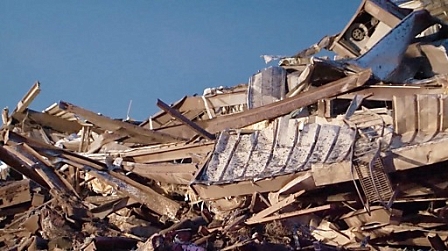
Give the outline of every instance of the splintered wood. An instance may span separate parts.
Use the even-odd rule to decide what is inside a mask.
[[[429,2],[422,4],[431,11],[402,9],[389,1],[364,0],[346,28],[339,34],[329,37],[289,58],[282,58],[279,66],[268,67],[251,76],[248,84],[205,89],[202,96],[186,96],[171,105],[158,100],[156,104],[161,110],[144,121],[115,119],[64,101],[52,105],[40,113],[28,107],[45,86],[37,81],[18,103],[14,110],[3,109],[0,133],[0,249],[5,250],[157,250],[184,251],[233,250],[362,250],[447,249],[448,193],[448,132],[448,58],[442,45],[448,28],[434,17],[447,18],[438,14],[448,9]],[[334,50],[343,61],[312,57],[322,49]],[[433,35],[414,38],[413,34],[429,28]],[[408,40],[394,40],[400,33],[406,35]]]

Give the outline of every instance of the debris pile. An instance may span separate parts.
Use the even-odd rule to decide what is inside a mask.
[[[387,0],[364,0],[346,28],[337,35],[324,37],[321,41],[291,57],[281,59],[278,66],[266,68],[250,77],[247,84],[206,89],[202,96],[186,96],[171,106],[158,99],[157,106],[162,110],[145,121],[113,119],[62,100],[41,112],[28,108],[41,89],[39,83],[34,84],[13,111],[3,110],[0,153],[0,246],[2,250],[161,250],[184,251],[227,250],[385,250],[411,248],[446,250],[448,242],[448,173],[446,169],[448,136],[448,57],[445,48],[448,44],[448,27],[444,21],[444,1],[406,1],[399,6]],[[323,48],[336,53],[336,59],[314,57]]]

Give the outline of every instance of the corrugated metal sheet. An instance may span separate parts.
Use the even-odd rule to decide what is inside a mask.
[[[312,165],[318,163],[329,164],[346,160],[351,147],[355,139],[355,132],[347,126],[307,124],[299,131],[298,121],[284,117],[277,120],[265,129],[246,135],[222,132],[217,142],[211,159],[195,182],[211,184],[224,184],[238,181],[262,179],[310,169]]]

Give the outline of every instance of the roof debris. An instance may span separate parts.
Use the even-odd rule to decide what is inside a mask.
[[[11,113],[6,107],[3,111],[0,139],[0,249],[5,250],[148,250],[194,251],[217,250],[359,250],[448,249],[448,169],[448,151],[444,150],[448,142],[448,54],[447,4],[443,0],[417,1],[363,0],[359,8],[345,28],[339,34],[328,36],[291,57],[265,56],[265,60],[280,59],[278,66],[266,68],[250,77],[248,83],[230,87],[207,88],[201,96],[187,96],[172,105],[156,100],[161,110],[144,121],[113,119],[62,100],[41,112],[28,108],[41,90],[41,83],[35,83]],[[322,49],[335,52],[335,59],[313,57]]]

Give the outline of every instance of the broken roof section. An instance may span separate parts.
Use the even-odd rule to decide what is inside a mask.
[[[2,114],[0,157],[3,177],[7,166],[21,174],[6,175],[10,182],[0,184],[0,218],[0,246],[12,249],[48,249],[53,238],[61,237],[70,240],[71,248],[77,250],[107,249],[107,243],[126,245],[124,249],[155,250],[162,248],[169,250],[228,250],[244,247],[251,249],[281,243],[275,248],[354,249],[386,249],[388,245],[430,247],[441,250],[447,247],[446,221],[447,181],[448,104],[446,96],[448,79],[445,24],[437,18],[436,9],[414,11],[401,8],[386,0],[365,0],[341,34],[322,39],[315,45],[281,61],[279,66],[266,68],[249,77],[248,83],[230,87],[207,88],[201,96],[187,96],[172,105],[156,101],[161,110],[142,123],[130,120],[113,119],[64,101],[41,112],[27,108],[40,90],[40,84],[34,85],[11,114],[5,109]],[[311,56],[322,48],[333,50],[339,56],[334,60]],[[438,0],[422,6],[435,7]],[[22,180],[22,174],[34,182]]]

